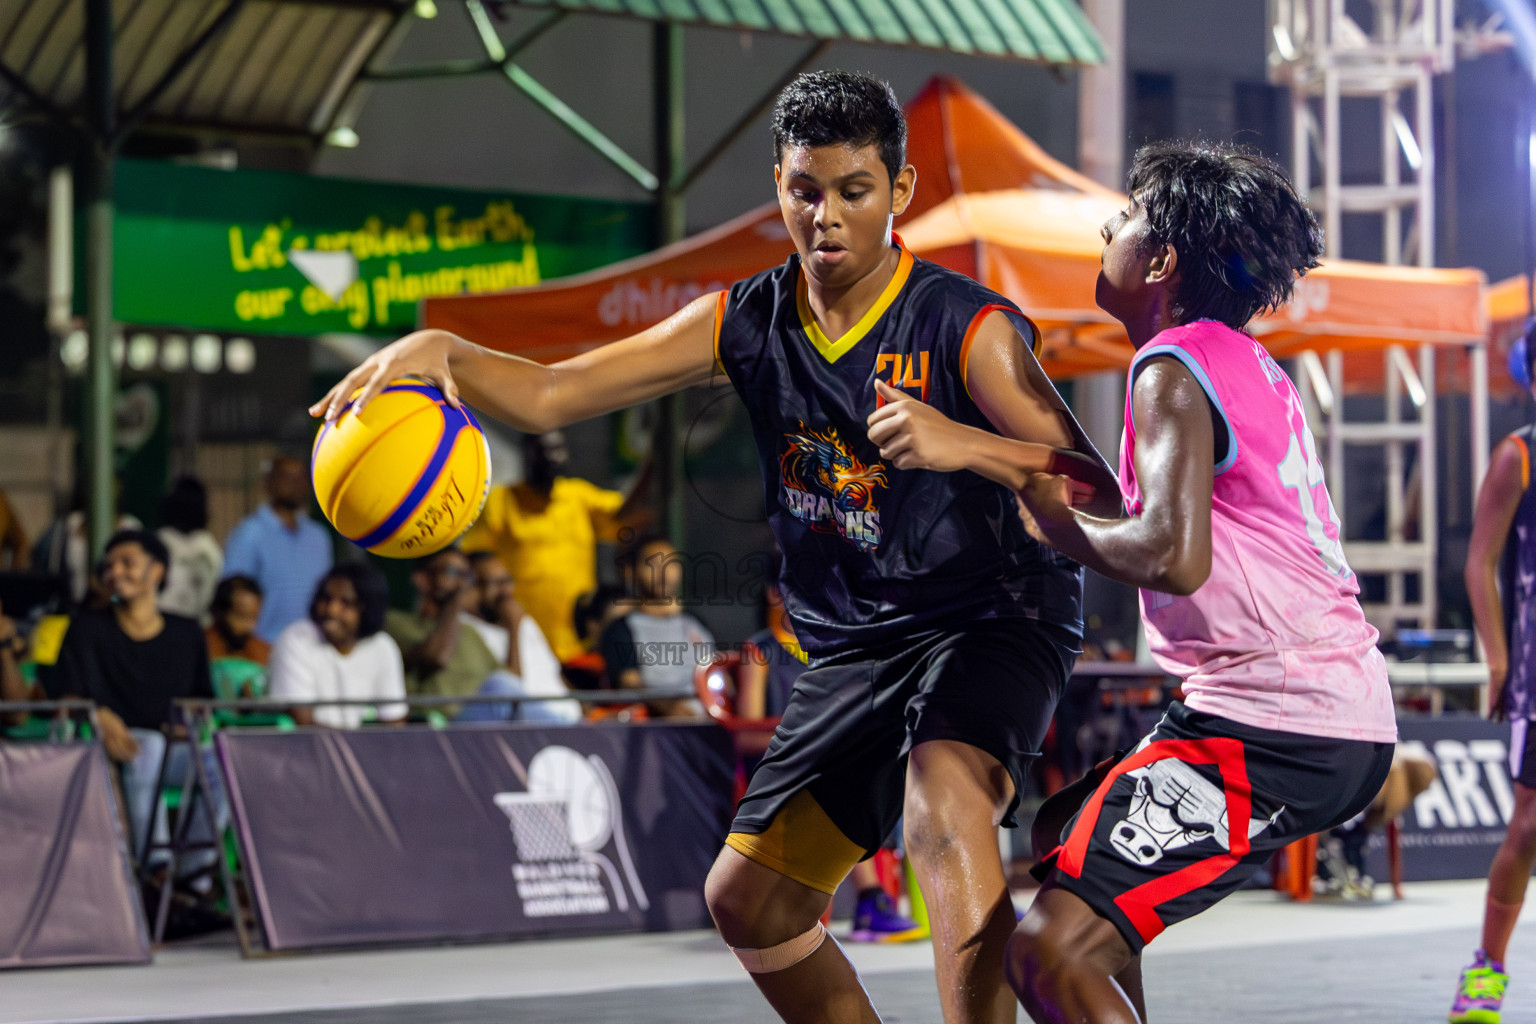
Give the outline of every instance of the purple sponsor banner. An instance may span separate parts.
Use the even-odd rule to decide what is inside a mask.
[[[1513,786],[1508,773],[1509,726],[1465,714],[1433,717],[1404,716],[1399,719],[1399,750],[1427,758],[1438,766],[1438,780],[1401,816],[1400,843],[1404,881],[1484,878],[1504,836],[1513,807]],[[1379,833],[1371,838],[1367,865],[1377,880],[1389,878],[1385,840]]]
[[[275,950],[626,930],[693,928],[709,924],[701,891],[730,821],[733,762],[729,736],[715,725],[609,724],[546,728],[516,725],[265,732],[230,730],[217,736],[234,816],[268,948]]]
[[[132,873],[107,759],[99,744],[0,743],[0,968],[89,964],[145,963],[150,960],[148,935],[139,894]]]

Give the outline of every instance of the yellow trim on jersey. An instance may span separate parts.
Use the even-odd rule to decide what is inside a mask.
[[[806,280],[803,269],[797,280],[796,299],[802,330],[827,362],[834,363],[866,336],[897,297],[907,281],[914,263],[913,255],[897,239],[900,257],[896,272],[878,299],[854,327],[835,342],[828,338],[816,322],[808,303]]]
[[[726,310],[728,294],[727,290],[721,290],[718,295],[713,325],[713,343],[714,369],[717,374],[725,372],[720,356],[720,340],[724,317]]]
[[[747,858],[806,886],[831,895],[855,865],[865,857],[865,851],[845,836],[810,794],[803,789],[786,802],[765,831],[759,834],[732,832],[726,837],[726,844]]]

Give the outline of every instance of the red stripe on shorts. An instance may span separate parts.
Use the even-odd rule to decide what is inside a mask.
[[[1251,792],[1242,742],[1227,736],[1195,740],[1161,740],[1153,742],[1114,765],[1083,807],[1068,838],[1060,849],[1054,866],[1072,877],[1081,877],[1087,850],[1109,789],[1121,775],[1166,758],[1174,758],[1190,764],[1215,764],[1222,776],[1228,824],[1228,852],[1215,855],[1145,883],[1116,897],[1115,902],[1145,941],[1149,941],[1166,927],[1154,909],[1159,905],[1208,884],[1237,864],[1250,850],[1248,831],[1251,814]]]

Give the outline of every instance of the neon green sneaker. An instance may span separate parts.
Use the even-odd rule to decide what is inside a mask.
[[[1500,1024],[1501,1008],[1508,980],[1501,963],[1490,961],[1482,950],[1477,950],[1473,964],[1463,969],[1456,998],[1447,1019],[1450,1024]]]

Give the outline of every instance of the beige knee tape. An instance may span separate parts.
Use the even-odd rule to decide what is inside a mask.
[[[785,942],[763,949],[741,949],[730,947],[746,971],[755,974],[777,972],[793,966],[811,955],[822,945],[827,933],[819,920],[810,930]]]

